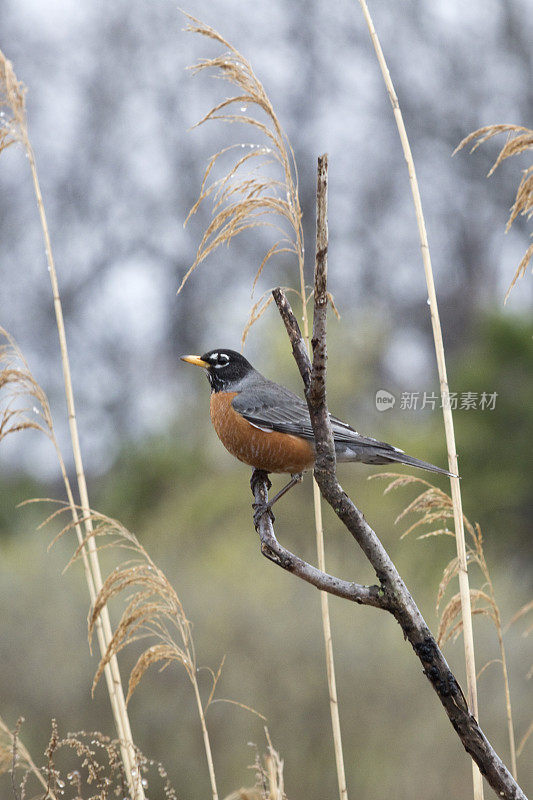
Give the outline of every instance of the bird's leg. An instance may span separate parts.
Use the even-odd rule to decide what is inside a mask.
[[[270,474],[264,470],[253,468],[250,483],[250,488],[255,497],[255,487],[257,482],[261,481],[265,481],[267,485],[267,491],[271,488],[272,484],[268,476]]]
[[[291,474],[291,479],[274,497],[267,505],[270,507],[272,506],[283,496],[292,488],[303,480],[303,472]]]
[[[255,499],[255,489],[258,482],[265,482],[267,493],[272,485],[267,471],[255,468],[254,467],[250,481],[250,487]],[[274,517],[270,509],[270,503],[260,503],[254,502],[252,505],[254,512],[253,518],[256,529],[263,514],[268,513],[273,523]]]
[[[268,513],[274,522],[274,517],[271,510],[272,506],[295,485],[303,480],[303,473],[296,473],[291,476],[291,480],[268,502],[263,504],[253,503],[254,513],[254,522],[257,526],[260,518],[263,514]],[[263,480],[266,476],[268,483],[268,489],[272,485],[268,478],[268,474],[261,470],[254,470],[250,483],[251,483],[252,492],[254,492],[255,483],[259,480]]]

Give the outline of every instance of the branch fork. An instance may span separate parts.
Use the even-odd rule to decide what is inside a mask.
[[[265,513],[256,519],[255,526],[260,538],[262,554],[274,563],[289,572],[294,574],[319,589],[357,603],[371,605],[380,608],[386,607],[383,592],[379,586],[366,586],[340,579],[318,569],[291,552],[279,543],[275,535],[272,514]],[[268,489],[272,486],[267,473],[262,470],[255,469],[252,474],[251,486],[255,499],[254,507],[264,507],[268,502]]]
[[[316,455],[314,475],[322,494],[361,548],[374,569],[380,585],[366,586],[342,580],[319,570],[285,549],[276,538],[271,517],[266,514],[256,517],[256,529],[261,539],[261,551],[271,561],[322,590],[363,605],[369,605],[389,611],[399,623],[406,638],[410,643],[463,745],[498,796],[511,800],[527,800],[526,796],[488,741],[474,716],[469,712],[468,705],[460,686],[397,570],[377,535],[367,523],[362,513],[343,490],[337,478],[335,452],[326,396],[327,352],[326,343],[327,281],[327,223],[325,217],[325,202],[321,194],[327,187],[327,155],[319,158],[317,201],[317,254],[315,266],[314,314],[312,343],[313,363],[309,359],[298,323],[285,294],[281,288],[274,289],[273,296],[284,323],[303,382],[315,439]],[[257,505],[268,503],[269,478],[265,472],[254,470],[251,486]],[[320,247],[321,233],[325,244]]]

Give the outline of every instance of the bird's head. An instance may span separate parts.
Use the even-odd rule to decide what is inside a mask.
[[[182,356],[180,360],[204,368],[213,391],[238,391],[242,380],[255,371],[246,358],[234,350],[218,348],[207,352],[201,356],[191,355]]]

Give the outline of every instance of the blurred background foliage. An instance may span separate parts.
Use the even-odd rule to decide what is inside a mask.
[[[266,715],[273,741],[285,760],[286,789],[290,798],[337,796],[317,592],[262,559],[250,517],[249,471],[226,454],[210,427],[206,379],[177,361],[178,354],[237,344],[251,305],[250,288],[266,239],[245,236],[200,268],[177,299],[174,290],[193,259],[208,209],[183,232],[181,224],[196,197],[207,157],[241,133],[214,125],[189,134],[187,130],[220,96],[220,84],[186,76],[184,67],[206,54],[205,44],[181,33],[182,21],[171,3],[126,2],[82,4],[61,0],[42,6],[29,0],[0,0],[2,47],[29,88],[29,121],[58,263],[92,505],[129,525],[175,585],[193,625],[199,661],[214,668],[226,654],[218,696],[242,701]],[[533,439],[531,277],[516,286],[505,309],[501,300],[527,242],[527,227],[518,223],[505,238],[503,232],[520,165],[507,165],[485,181],[499,144],[449,158],[459,139],[478,126],[494,122],[532,122],[533,21],[526,0],[408,2],[372,6],[410,135],[427,217],[452,391],[498,393],[494,410],[457,410],[455,417],[465,513],[483,527],[486,552],[504,622],[531,597],[531,443]],[[438,392],[423,275],[406,173],[389,106],[358,9],[346,0],[332,7],[316,1],[274,0],[268,4],[195,0],[186,9],[217,28],[252,60],[296,151],[308,252],[313,252],[315,162],[319,151],[330,154],[330,284],[343,318],[329,323],[329,397],[331,410],[359,428],[436,464],[446,464],[441,410],[400,408],[402,392]],[[29,433],[8,438],[0,455],[0,586],[4,616],[0,641],[0,713],[11,723],[24,714],[23,738],[37,760],[46,745],[52,715],[63,730],[112,730],[104,686],[89,696],[96,659],[86,645],[87,597],[78,564],[61,576],[73,546],[65,539],[46,554],[54,529],[35,530],[49,510],[41,506],[15,507],[27,497],[62,497],[53,454],[44,437]],[[471,766],[393,619],[332,599],[333,629],[348,783],[352,797],[420,795],[420,769],[424,771],[424,798],[460,797],[469,791]],[[60,363],[37,215],[22,153],[11,147],[0,161],[1,324],[15,336],[51,401],[60,437],[68,455]],[[187,677],[173,669],[148,675],[130,704],[135,739],[146,754],[164,761],[180,797],[205,797],[208,787],[200,730]],[[433,605],[442,570],[453,554],[452,539],[398,539],[405,526],[392,524],[412,493],[382,497],[383,483],[366,479],[377,469],[340,465],[340,480],[385,542],[433,630],[438,626]],[[219,703],[208,714],[221,795],[252,781],[250,740],[264,747],[262,721],[238,707]],[[260,370],[300,392],[300,380],[274,308],[252,330],[245,352]],[[277,507],[277,534],[284,544],[312,562],[315,558],[310,479]],[[531,723],[531,644],[522,621],[506,635],[517,738]],[[335,518],[325,512],[328,570],[364,583],[374,580],[370,570]],[[480,680],[481,724],[506,762],[504,703],[498,665],[490,666]],[[495,633],[486,620],[476,620],[477,665],[497,657]],[[281,262],[264,273],[258,291],[297,281],[293,264]],[[519,777],[526,791],[533,786],[532,741],[519,760]],[[396,395],[395,409],[379,413],[373,399],[378,388]],[[462,677],[462,641],[445,648],[452,667]],[[133,651],[123,658],[123,673],[135,662]]]

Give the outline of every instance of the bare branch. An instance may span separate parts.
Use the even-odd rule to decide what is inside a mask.
[[[314,361],[320,358],[324,361],[323,384],[312,395],[318,402],[311,402],[310,366],[296,319],[284,292],[278,288],[273,293],[291,342],[294,356],[304,381],[317,452],[317,465],[314,473],[322,494],[355,539],[374,568],[381,587],[371,587],[379,598],[379,605],[393,614],[422,664],[424,673],[430,681],[463,745],[497,794],[509,800],[527,800],[525,795],[488,741],[474,716],[470,713],[463,693],[418,608],[380,540],[337,481],[335,459],[329,457],[332,440],[326,398],[325,376],[326,336],[325,309],[317,342],[313,343]],[[292,554],[284,561],[285,553],[275,538],[271,519],[265,514],[260,518],[259,529],[264,554],[279,565],[316,585],[317,576],[307,574],[305,563]],[[317,271],[323,270],[315,284],[322,291],[326,291],[326,286],[321,287],[327,271],[323,259],[317,259]],[[321,588],[331,592],[337,579],[327,576],[327,580]],[[266,502],[266,488],[256,496],[257,502]],[[315,313],[322,314],[322,308],[315,294]],[[378,605],[365,599],[359,594],[358,603]],[[266,485],[266,475],[257,485]]]
[[[275,535],[271,517],[265,513],[260,518],[257,524],[256,529],[260,537],[262,554],[279,566],[321,590],[352,601],[358,603],[383,608],[387,607],[380,586],[366,586],[340,579],[319,570],[292,553],[280,544]],[[265,505],[268,501],[268,490],[271,486],[267,473],[261,470],[254,469],[251,481],[251,485],[256,504]]]
[[[285,292],[280,286],[271,291],[283,320],[292,346],[293,354],[299,369],[304,385],[306,393],[309,388],[311,376],[311,363],[304,343],[301,334],[297,320],[287,299]]]
[[[335,473],[336,463],[335,449],[326,398],[327,347],[326,342],[327,308],[328,301],[327,286],[327,256],[328,246],[327,201],[328,162],[327,153],[318,158],[316,241],[314,295],[313,333],[312,340],[313,359],[310,385],[307,391],[307,399],[316,442],[316,450],[315,477],[319,485],[318,473]]]

